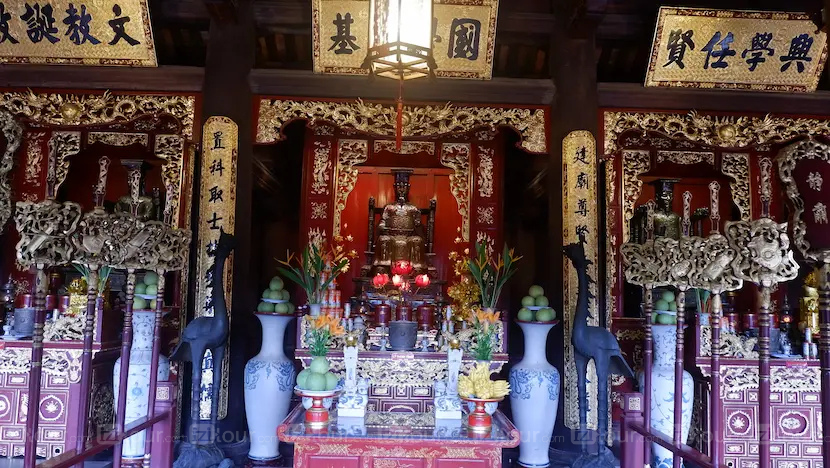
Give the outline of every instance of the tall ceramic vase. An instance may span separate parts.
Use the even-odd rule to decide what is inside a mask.
[[[260,353],[247,362],[245,369],[245,405],[250,437],[249,459],[263,461],[279,458],[279,442],[277,436],[277,429],[287,414],[293,392],[295,373],[294,363],[284,354],[283,343],[286,327],[294,316],[264,313],[256,314],[262,325],[262,344]]]
[[[152,358],[153,334],[155,322],[155,311],[149,310],[134,310],[133,315],[133,340],[130,352],[130,359],[128,369],[126,406],[125,413],[125,424],[129,425],[133,421],[148,415],[148,406],[151,362]],[[144,457],[146,430],[126,439],[123,444],[123,451],[122,456],[126,459],[135,459]],[[159,354],[157,373],[157,381],[164,381],[168,380],[170,368],[168,358]],[[120,356],[115,363],[113,380],[114,384],[114,401],[118,402],[120,367]]]
[[[651,429],[672,437],[675,422],[674,413],[675,376],[676,350],[676,336],[677,330],[675,325],[652,325],[654,356],[651,381]],[[683,372],[681,427],[681,442],[685,444],[688,437],[691,421],[694,393],[693,381],[692,377],[687,371]],[[653,463],[650,465],[655,468],[672,468],[672,453],[654,442],[652,448]],[[640,372],[640,387],[643,388],[643,376]]]
[[[560,389],[560,375],[557,369],[546,360],[546,339],[554,323],[544,323],[518,322],[525,336],[524,358],[511,369],[509,379],[511,390],[510,397],[513,419],[521,434],[519,464],[523,466],[541,467],[550,465],[548,453],[557,412]]]

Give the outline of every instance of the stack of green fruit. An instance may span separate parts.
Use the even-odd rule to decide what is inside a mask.
[[[158,292],[158,275],[154,272],[147,272],[143,277],[142,281],[135,285],[135,295],[133,305],[134,310],[139,310],[148,309],[155,310],[157,305],[157,301],[155,298]]]
[[[257,312],[275,313],[282,314],[293,314],[295,310],[295,306],[290,302],[290,293],[284,289],[285,283],[280,277],[273,277],[269,284],[269,288],[263,292],[262,299],[257,308]]]
[[[531,322],[529,321],[547,322],[552,321],[556,318],[556,314],[553,308],[549,307],[549,299],[544,295],[544,291],[542,287],[538,285],[534,285],[529,288],[529,293],[521,300],[522,308],[518,311],[517,320]]]
[[[676,314],[677,310],[676,297],[675,292],[668,290],[661,292],[659,298],[654,303],[653,323],[664,325],[676,325]]]
[[[312,360],[308,368],[299,373],[296,380],[298,389],[313,391],[329,391],[333,390],[337,387],[339,380],[337,376],[330,371],[330,365],[328,360],[323,356],[315,356]]]

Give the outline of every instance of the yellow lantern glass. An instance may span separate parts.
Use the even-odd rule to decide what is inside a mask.
[[[432,29],[433,9],[432,0],[370,0],[369,21],[369,51],[362,67],[369,68],[374,75],[403,80],[431,76],[436,66],[432,51]]]

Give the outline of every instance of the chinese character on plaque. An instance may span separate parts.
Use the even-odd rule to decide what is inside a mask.
[[[827,54],[826,33],[817,30],[809,15],[800,13],[764,12],[661,7],[658,18],[645,86],[746,89],[765,91],[808,92],[815,91],[825,63]]]

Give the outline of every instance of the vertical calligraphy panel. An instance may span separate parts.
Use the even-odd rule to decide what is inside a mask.
[[[211,116],[206,122],[203,128],[202,145],[202,160],[199,208],[197,282],[195,317],[213,316],[214,308],[212,303],[211,270],[214,264],[214,252],[221,230],[233,235],[235,224],[235,205],[236,171],[238,148],[238,127],[229,117]],[[210,419],[213,370],[212,357],[208,351],[203,362],[202,389],[200,408],[200,419]],[[224,276],[225,280],[224,291],[228,309],[231,310],[233,255],[226,262]],[[224,418],[227,407],[227,354],[219,405],[219,417]]]
[[[587,258],[592,262],[588,268],[588,276],[595,281],[588,286],[592,296],[589,300],[589,313],[588,326],[599,326],[598,293],[596,282],[598,250],[597,238],[598,234],[598,212],[600,205],[597,195],[597,177],[596,142],[589,131],[575,131],[568,134],[563,141],[563,245],[579,242],[578,233],[583,231],[586,241],[585,250]],[[563,275],[564,290],[563,299],[564,336],[566,346],[565,361],[565,425],[576,429],[579,425],[577,377],[571,335],[574,317],[572,309],[577,303],[578,283],[576,271],[569,261],[565,261]],[[587,382],[588,402],[594,402],[597,397],[597,379],[593,361],[588,366]],[[597,429],[596,404],[588,403],[588,428]]]

